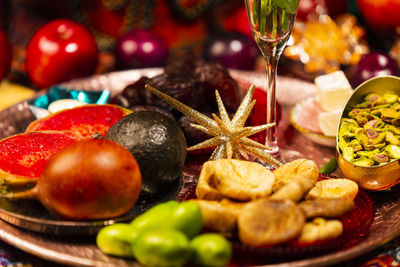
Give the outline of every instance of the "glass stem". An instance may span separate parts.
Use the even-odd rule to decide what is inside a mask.
[[[276,86],[277,68],[280,55],[276,53],[276,49],[273,49],[273,54],[265,57],[267,78],[266,82],[267,105],[266,120],[267,124],[276,122]],[[276,125],[266,130],[266,141],[265,145],[271,148],[271,154],[276,155],[279,153],[279,149],[277,141],[277,136]]]

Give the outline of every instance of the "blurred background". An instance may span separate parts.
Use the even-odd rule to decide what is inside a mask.
[[[225,67],[264,72],[264,62],[253,40],[243,0],[67,0],[63,1],[41,0],[1,0],[0,5],[0,25],[3,35],[0,40],[0,79],[6,79],[8,83],[23,85],[37,90],[62,81],[77,77],[126,69],[164,66],[167,61],[189,56],[201,57],[209,61],[216,61]],[[279,75],[285,75],[311,81],[318,75],[343,69],[354,87],[368,78],[382,74],[399,74],[400,50],[400,0],[300,0],[299,9],[291,40],[281,59],[278,71]],[[43,72],[39,80],[29,68],[40,68],[40,61],[28,65],[25,61],[28,57],[39,58],[44,48],[39,46],[31,49],[26,49],[33,35],[42,27],[52,21],[61,18],[71,20],[80,24],[96,39],[98,61],[95,68],[84,70],[73,75],[56,75],[51,72]],[[62,71],[62,60],[52,64],[52,69]],[[84,38],[75,37],[78,48],[85,45]],[[90,59],[81,58],[79,64],[93,65]],[[7,49],[11,49],[12,58],[7,58]],[[57,80],[51,80],[49,76],[57,76]],[[132,44],[140,48],[132,50]],[[4,45],[8,41],[3,39],[8,39],[10,46]]]
[[[12,47],[12,59],[11,70],[6,77],[11,81],[35,87],[35,83],[26,76],[25,64],[26,48],[34,33],[45,24],[55,19],[66,18],[82,24],[95,38],[99,51],[99,63],[94,72],[99,73],[131,68],[162,66],[165,62],[167,54],[158,52],[166,47],[169,57],[181,56],[185,53],[203,56],[208,60],[216,60],[228,67],[250,70],[263,70],[263,63],[257,49],[251,47],[254,43],[248,23],[244,2],[240,0],[72,0],[59,1],[42,0],[2,0],[0,4],[0,27],[7,36]],[[312,80],[317,74],[329,72],[339,69],[345,70],[349,78],[353,80],[357,65],[363,56],[372,52],[383,52],[398,64],[400,60],[399,51],[399,34],[396,30],[396,26],[400,25],[400,2],[395,0],[374,1],[370,0],[300,0],[300,6],[290,46],[285,52],[279,68],[280,74],[291,75],[305,79]],[[122,50],[118,40],[124,38],[129,40],[133,39],[137,41],[151,40],[155,46],[154,57],[150,57],[146,62],[128,62],[129,52]],[[150,35],[131,35],[136,30],[151,31]],[[241,46],[232,48],[229,44],[238,40]],[[224,44],[226,49],[218,49],[214,46]]]

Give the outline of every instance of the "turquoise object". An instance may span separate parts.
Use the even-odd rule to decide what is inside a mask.
[[[29,102],[30,105],[38,107],[38,108],[47,109],[50,104],[55,101],[62,99],[72,99],[81,101],[90,104],[106,104],[110,96],[110,90],[97,91],[79,90],[57,86],[49,88],[49,92],[37,98],[30,101]]]

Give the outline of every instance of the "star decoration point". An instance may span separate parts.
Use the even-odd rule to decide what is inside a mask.
[[[262,131],[274,126],[274,123],[267,124],[256,126],[244,126],[246,121],[249,116],[256,101],[252,99],[255,87],[253,83],[250,87],[238,108],[232,119],[230,119],[222,100],[216,89],[216,97],[219,113],[219,117],[212,113],[212,119],[149,85],[145,86],[147,90],[154,94],[196,122],[190,125],[199,130],[212,136],[211,138],[188,148],[188,151],[213,147],[216,147],[211,156],[210,160],[225,158],[233,158],[238,159],[245,153],[251,154],[259,159],[275,166],[281,166],[280,162],[269,154],[270,148],[247,137]]]

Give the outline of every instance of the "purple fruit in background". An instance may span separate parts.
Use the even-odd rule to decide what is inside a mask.
[[[164,40],[154,32],[147,30],[134,30],[121,36],[117,39],[114,51],[116,62],[119,67],[124,69],[133,68],[158,67],[164,65],[168,56],[169,50],[168,46]]]
[[[253,39],[243,34],[239,33],[235,33],[224,33],[213,36],[209,38],[206,42],[204,49],[204,58],[209,61],[214,61],[222,65],[227,68],[232,68],[248,70],[253,70],[256,60],[256,59],[259,54],[259,50],[256,44]]]
[[[384,53],[380,52],[374,52],[365,55],[358,63],[354,79],[353,85],[357,86],[363,82],[373,77],[387,75],[399,75],[399,67],[396,61],[388,55]]]

